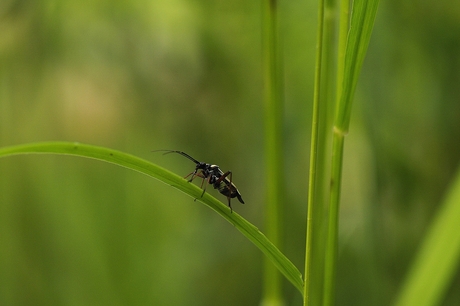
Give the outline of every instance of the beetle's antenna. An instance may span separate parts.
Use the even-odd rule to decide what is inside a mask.
[[[201,163],[186,153],[181,151],[173,150],[155,150],[151,152],[166,152],[162,155],[173,153],[176,153],[181,155],[187,158],[192,161],[196,164],[197,164]]]

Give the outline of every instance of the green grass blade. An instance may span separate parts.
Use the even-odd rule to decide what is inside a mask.
[[[460,168],[457,172],[457,176],[446,197],[425,238],[409,272],[404,285],[396,303],[397,306],[408,306],[415,305],[420,306],[441,305],[443,296],[446,292],[459,266],[460,252],[460,231],[459,227],[460,213]]]
[[[379,0],[354,0],[353,5],[349,33],[345,55],[343,78],[338,78],[343,80],[341,96],[337,108],[335,125],[337,130],[344,134],[347,134],[351,114],[352,102],[362,65],[366,54],[372,31],[378,6]]]
[[[337,67],[336,94],[337,106],[339,102],[342,95],[343,81],[344,75],[345,57],[350,20],[349,15],[349,9],[351,0],[340,0],[340,9],[339,26],[338,37],[337,60]]]
[[[129,154],[107,148],[77,143],[67,142],[44,142],[42,143],[34,143],[0,148],[0,158],[8,156],[23,154],[57,154],[70,155],[94,159],[110,163],[136,171],[157,179],[187,194],[208,206],[233,225],[265,254],[288,280],[302,293],[303,285],[302,277],[300,272],[286,256],[275,246],[254,226],[235,212],[231,213],[227,206],[206,192],[201,199],[202,190],[197,186],[177,175],[148,161]]]

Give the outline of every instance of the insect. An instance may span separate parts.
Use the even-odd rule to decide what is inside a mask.
[[[187,158],[192,161],[196,164],[195,170],[183,178],[191,177],[187,182],[192,182],[196,176],[202,178],[201,188],[203,189],[202,197],[206,191],[206,187],[210,184],[222,194],[226,196],[228,200],[228,205],[232,213],[231,199],[236,197],[240,203],[245,204],[237,188],[232,181],[232,172],[228,171],[224,173],[218,166],[198,161],[189,155],[181,151],[171,150],[157,150],[153,152],[160,151],[165,151],[164,155],[165,154],[176,153],[181,155]],[[202,186],[206,180],[206,185],[204,187]]]

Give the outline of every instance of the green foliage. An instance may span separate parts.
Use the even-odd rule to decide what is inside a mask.
[[[258,229],[235,212],[232,214],[227,206],[213,197],[206,193],[201,197],[202,191],[200,188],[177,175],[169,171],[147,161],[122,152],[101,147],[77,143],[55,142],[49,143],[36,143],[10,147],[0,148],[0,157],[22,154],[41,153],[70,155],[95,159],[106,162],[112,163],[147,175],[157,179],[187,194],[205,204],[219,214],[229,222],[260,249],[300,292],[302,290],[302,280],[300,272],[296,268]]]
[[[265,66],[275,62],[264,58],[264,21],[260,2],[242,1],[177,0],[169,1],[85,1],[5,0],[0,7],[0,147],[49,140],[66,140],[69,152],[78,140],[81,154],[93,155],[91,159],[44,154],[0,159],[0,305],[190,305],[257,305],[273,292],[263,270],[269,265],[277,275],[276,294],[288,305],[302,304],[300,272],[305,264],[305,220],[307,198],[315,196],[306,187],[311,176],[317,178],[313,230],[309,305],[322,305],[334,294],[338,305],[383,305],[417,303],[459,305],[458,221],[458,163],[460,154],[459,79],[460,66],[459,3],[454,1],[423,2],[381,1],[366,60],[362,62],[370,32],[376,1],[355,1],[352,12],[349,1],[325,1],[320,89],[314,91],[315,40],[317,36],[317,1],[278,1],[276,6],[279,55],[278,91],[284,102],[271,110],[272,116],[263,116],[267,87]],[[194,166],[184,159],[150,153],[157,149],[177,149],[233,172],[233,178],[247,204],[235,203],[233,215],[221,201],[221,194],[211,188],[202,199],[206,206],[192,200],[201,194],[200,188],[145,160],[152,160],[182,177]],[[281,185],[283,189],[279,216],[267,211],[267,196]],[[318,139],[311,139],[312,97],[320,93]],[[186,193],[178,192],[145,176],[93,158],[109,158],[117,164],[156,176]],[[331,167],[338,178],[342,175],[340,190],[332,195],[341,204],[329,208]],[[329,279],[336,287],[324,290],[325,262],[336,264]],[[279,254],[256,228],[268,236],[270,231],[279,233]],[[325,257],[328,223],[338,239],[331,239],[332,257]],[[255,242],[290,278],[281,277],[269,258],[252,246]],[[309,159],[317,159],[316,176],[308,175]],[[277,228],[267,225],[266,219],[275,217],[285,221]],[[308,145],[312,141],[318,144],[318,156],[310,156]],[[332,163],[332,137],[337,138],[333,151],[344,155]],[[118,150],[88,147],[80,143],[89,143]],[[233,229],[240,226],[253,242]],[[275,178],[266,169],[279,167]],[[282,140],[266,141],[270,133]],[[239,213],[251,224],[239,223]],[[338,128],[332,136],[334,116]],[[336,219],[328,222],[327,212]]]
[[[354,93],[372,31],[379,1],[353,1],[351,25],[348,29],[348,11],[349,1],[343,1],[341,17],[339,43],[337,73],[333,74],[332,64],[322,65],[332,61],[334,42],[334,34],[333,27],[325,14],[335,8],[331,5],[326,8],[326,1],[320,1],[319,9],[314,98],[313,111],[312,140],[310,158],[309,205],[307,217],[305,276],[305,298],[304,305],[310,305],[310,301],[321,301],[321,290],[316,290],[311,298],[312,283],[324,283],[322,300],[324,305],[330,305],[334,303],[338,246],[339,214],[343,159],[344,137],[347,132],[351,114],[351,107]],[[332,129],[332,122],[329,118],[331,97],[325,93],[331,90],[334,78],[337,74],[337,102],[335,113],[336,118]],[[328,225],[327,234],[322,233],[323,223],[321,219],[322,214],[314,211],[321,211],[326,198],[330,198]],[[320,255],[324,250],[324,274],[316,273],[314,278],[310,276],[312,265],[323,267],[321,256],[313,257],[313,252]],[[330,135],[327,131],[333,129],[332,152],[328,152],[329,139]],[[331,174],[329,180],[327,172],[330,170],[325,162],[330,153],[331,159]],[[322,241],[325,236],[327,241],[325,249],[318,242],[314,245],[314,241]],[[345,41],[344,34],[347,34],[346,47],[341,43]],[[329,189],[330,193],[325,197],[324,192]],[[324,155],[318,158],[318,154]],[[313,263],[312,258],[317,262]]]
[[[341,87],[339,101],[337,105],[336,117],[334,125],[337,133],[347,134],[351,115],[352,103],[363,63],[365,58],[373,29],[378,6],[380,0],[354,0],[352,8],[350,26],[345,53],[343,75],[339,76],[339,80],[343,80],[343,84]]]

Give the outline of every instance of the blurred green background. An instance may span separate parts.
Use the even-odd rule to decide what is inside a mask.
[[[261,29],[261,2],[216,0],[124,1],[1,0],[0,5],[0,146],[51,140],[76,141],[121,150],[149,160],[186,176],[194,165],[183,157],[150,152],[156,149],[183,149],[196,159],[220,165],[223,170],[230,169],[247,205],[234,201],[233,209],[263,230],[264,210],[263,105],[263,79]],[[0,305],[257,305],[261,299],[262,254],[234,228],[203,205],[168,186],[137,173],[96,161],[63,156],[17,156],[0,160]],[[387,305],[394,301],[410,263],[458,167],[460,156],[460,1],[381,1],[374,32],[356,95],[350,132],[346,140],[337,295],[337,305]],[[317,6],[315,1],[280,1],[280,20],[285,68],[285,168],[286,172],[285,233],[283,252],[303,271],[305,216]],[[458,270],[444,303],[448,305],[460,305],[460,275]],[[288,305],[300,305],[301,296],[288,282],[285,291]],[[209,191],[219,199],[226,200],[215,191]]]

